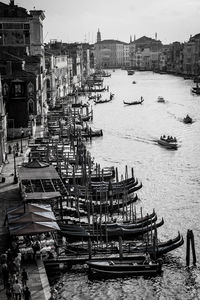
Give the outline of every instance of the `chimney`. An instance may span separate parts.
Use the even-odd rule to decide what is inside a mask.
[[[14,4],[14,0],[10,0],[10,6],[12,6],[13,8]]]

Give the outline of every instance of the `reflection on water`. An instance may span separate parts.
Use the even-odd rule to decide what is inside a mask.
[[[103,128],[104,137],[94,139],[87,146],[95,160],[103,166],[115,165],[123,175],[125,170],[125,164],[130,169],[134,167],[135,175],[143,182],[143,187],[138,193],[141,200],[137,206],[138,215],[140,206],[142,206],[145,212],[151,212],[154,207],[159,218],[164,217],[165,223],[158,231],[159,239],[164,240],[175,237],[179,230],[186,237],[187,229],[193,230],[195,239],[197,262],[200,258],[200,231],[199,227],[200,195],[200,161],[199,157],[200,153],[200,97],[191,95],[190,89],[193,84],[192,81],[169,75],[161,75],[150,72],[137,72],[132,76],[127,76],[127,71],[116,70],[111,77],[104,80],[106,85],[110,85],[110,91],[116,94],[112,102],[93,106],[94,116],[92,127],[97,128]],[[200,288],[200,276],[199,269],[185,270],[185,244],[180,248],[173,251],[164,262],[163,275],[152,279],[136,278],[131,278],[89,282],[85,271],[65,273],[60,281],[59,294],[60,299],[198,299]],[[179,146],[178,150],[174,151],[167,150],[158,145],[155,141],[162,134],[176,136]],[[143,105],[128,106],[123,104],[123,100],[130,101],[139,100],[142,95],[144,99]],[[188,113],[194,120],[194,124],[184,124],[183,119]],[[157,96],[162,96],[166,99],[166,103],[157,103]],[[134,79],[136,84],[131,84]]]

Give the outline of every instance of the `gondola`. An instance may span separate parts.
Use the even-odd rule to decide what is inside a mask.
[[[136,222],[127,224],[121,223],[117,223],[109,224],[108,228],[111,229],[121,228],[128,229],[132,229],[144,227],[152,224],[157,221],[157,215],[155,214],[153,218],[149,219],[146,220],[140,223],[134,223]],[[104,227],[107,227],[107,225],[104,225]]]
[[[138,179],[134,177],[130,177],[129,179],[123,180],[119,182],[110,182],[112,181],[107,182],[103,181],[99,182],[100,181],[94,182],[93,180],[87,188],[87,193],[96,198],[94,199],[96,200],[100,198],[100,194],[108,192],[112,197],[115,198],[121,196],[125,194],[129,194],[141,188],[142,187],[142,183],[138,181]],[[86,189],[85,185],[77,185],[76,183],[76,190],[79,190],[79,194],[81,197],[85,197]],[[74,195],[73,190],[71,194],[72,195]],[[73,184],[70,186],[74,188]],[[110,192],[111,192],[112,190],[112,194]],[[101,197],[102,199],[102,194]]]
[[[98,201],[94,200],[89,202],[85,202],[85,199],[82,203],[81,199],[79,199],[80,206],[81,208],[91,212],[92,213],[100,213],[100,211],[102,211],[104,212],[108,210],[108,211],[114,213],[112,212],[118,211],[122,208],[135,202],[138,200],[138,197],[136,193],[133,197],[127,197],[127,199],[126,200],[120,199],[113,200],[112,202],[110,201],[106,201],[106,199],[103,201]]]
[[[102,201],[107,198],[108,200],[112,198],[113,199],[121,199],[125,196],[132,194],[138,190],[142,188],[142,183],[137,180],[136,181],[132,183],[129,185],[122,187],[121,186],[110,189],[106,186],[102,186],[98,188],[88,187],[86,190],[86,187],[81,185],[77,185],[75,189],[71,190],[71,192],[70,192],[72,196],[75,196],[78,190],[80,198],[85,198],[87,193],[91,200],[97,201],[101,200]]]
[[[176,249],[184,244],[184,241],[183,236],[180,235],[180,233],[178,233],[178,236],[165,242],[158,242],[155,248],[151,245],[137,246],[131,246],[129,245],[127,249],[130,253],[137,253],[146,252],[146,251],[153,257],[156,255],[157,258],[162,256],[166,254],[171,251]],[[124,249],[124,252],[126,252],[126,249]]]
[[[100,104],[109,102],[113,99],[101,99],[103,100],[100,99],[98,100],[94,100],[95,104]]]
[[[139,256],[134,259],[130,259],[128,260],[124,259],[106,260],[93,260],[87,261],[87,264],[89,268],[89,274],[94,274],[106,276],[128,276],[126,275],[136,276],[147,275],[145,276],[155,275],[160,273],[162,269],[162,260],[152,261],[149,264],[145,263],[145,259],[140,256]]]
[[[133,105],[142,104],[144,101],[143,97],[142,99],[138,101],[134,101],[130,102],[124,101],[122,102],[126,105]]]
[[[109,239],[118,239],[119,235],[120,236],[125,240],[130,238],[134,238],[139,236],[163,225],[164,224],[164,220],[162,217],[162,219],[159,223],[155,223],[150,226],[146,226],[132,229],[119,228],[113,229],[107,228],[106,231],[107,235]]]

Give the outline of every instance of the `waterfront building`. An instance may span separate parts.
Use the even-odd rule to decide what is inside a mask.
[[[149,48],[152,52],[154,52],[158,51],[162,49],[162,44],[160,40],[154,39],[144,36],[140,37],[142,38],[136,39],[131,43],[134,43],[135,45],[135,50],[137,51],[138,48],[140,48],[142,52],[145,48]]]
[[[65,54],[67,54],[72,60],[72,72],[71,77],[72,75],[71,81],[72,87],[71,85],[72,90],[81,87],[82,83],[82,79],[83,61],[82,63],[83,56],[82,49],[82,45],[77,43],[70,43],[72,44],[63,43],[62,46],[62,48]]]
[[[95,69],[94,68],[94,50],[90,45],[86,43],[82,44],[74,43],[70,44],[66,43],[62,43],[62,41],[52,40],[44,47],[48,57],[48,53],[50,53],[59,60],[65,61],[65,65],[62,66],[62,74],[65,78],[65,82],[66,84],[64,92],[59,94],[58,97],[62,97],[71,92],[77,88],[81,87],[85,80],[91,73],[91,68]],[[61,66],[60,61],[59,64]],[[57,86],[58,89],[58,83]]]
[[[130,66],[131,68],[135,67],[136,63],[136,54],[135,56],[136,52],[136,45],[131,41],[129,45],[129,52]]]
[[[47,100],[50,107],[54,107],[57,99],[63,98],[67,96],[70,91],[70,78],[72,71],[72,59],[69,58],[68,55],[59,54],[59,52],[56,53],[55,51],[52,51],[51,47],[45,47],[45,60],[47,72]],[[50,42],[53,43],[53,41]]]
[[[154,70],[159,68],[159,57],[162,49],[162,45],[161,41],[144,36],[136,40],[135,38],[130,44],[130,63],[132,68],[135,68],[139,70]]]
[[[167,71],[170,73],[179,74],[183,74],[183,44],[182,44],[178,42],[174,42],[168,46],[168,48],[166,52],[167,58]]]
[[[130,44],[124,44],[124,60],[123,65],[125,68],[129,68],[130,66]]]
[[[196,75],[194,76],[200,75],[200,34],[196,34],[196,35],[190,37],[189,41],[186,43],[184,43],[183,50],[183,70],[184,74],[191,75]]]
[[[93,73],[94,73],[95,67],[95,49],[93,44],[91,45],[89,45],[90,51],[90,74]]]
[[[95,60],[96,68],[120,68],[124,66],[124,47],[125,43],[117,40],[111,40],[103,40],[102,41],[95,44]]]
[[[11,0],[9,5],[0,2],[0,69],[2,76],[3,93],[4,101],[6,101],[6,111],[8,114],[8,125],[11,125],[10,132],[16,136],[21,134],[21,129],[23,126],[25,134],[31,129],[29,124],[34,124],[35,120],[39,123],[43,124],[45,122],[47,110],[46,99],[46,78],[43,41],[43,21],[45,17],[43,11],[39,10],[33,10],[28,13],[25,8],[19,7],[14,4],[14,0]]]
[[[29,131],[34,131],[35,120],[35,116],[42,116],[41,105],[39,105],[39,99],[36,98],[39,97],[39,92],[38,92],[41,88],[40,84],[41,82],[39,75],[25,70],[26,61],[18,57],[13,56],[8,53],[3,53],[0,58],[4,61],[4,65],[1,64],[2,80],[2,88],[3,98],[6,104],[6,112],[8,116],[8,126],[7,130],[8,138],[20,137],[23,129],[24,135],[28,135]],[[27,66],[30,65],[33,69],[34,64],[39,65],[40,57],[29,57],[29,60],[27,60]],[[43,112],[45,108],[43,104]]]

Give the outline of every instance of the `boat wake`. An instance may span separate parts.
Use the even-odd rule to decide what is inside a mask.
[[[141,136],[126,135],[125,137],[124,135],[124,139],[128,139],[133,140],[139,142],[145,143],[147,144],[151,144],[155,141],[150,138],[148,139],[149,138],[139,137]]]

